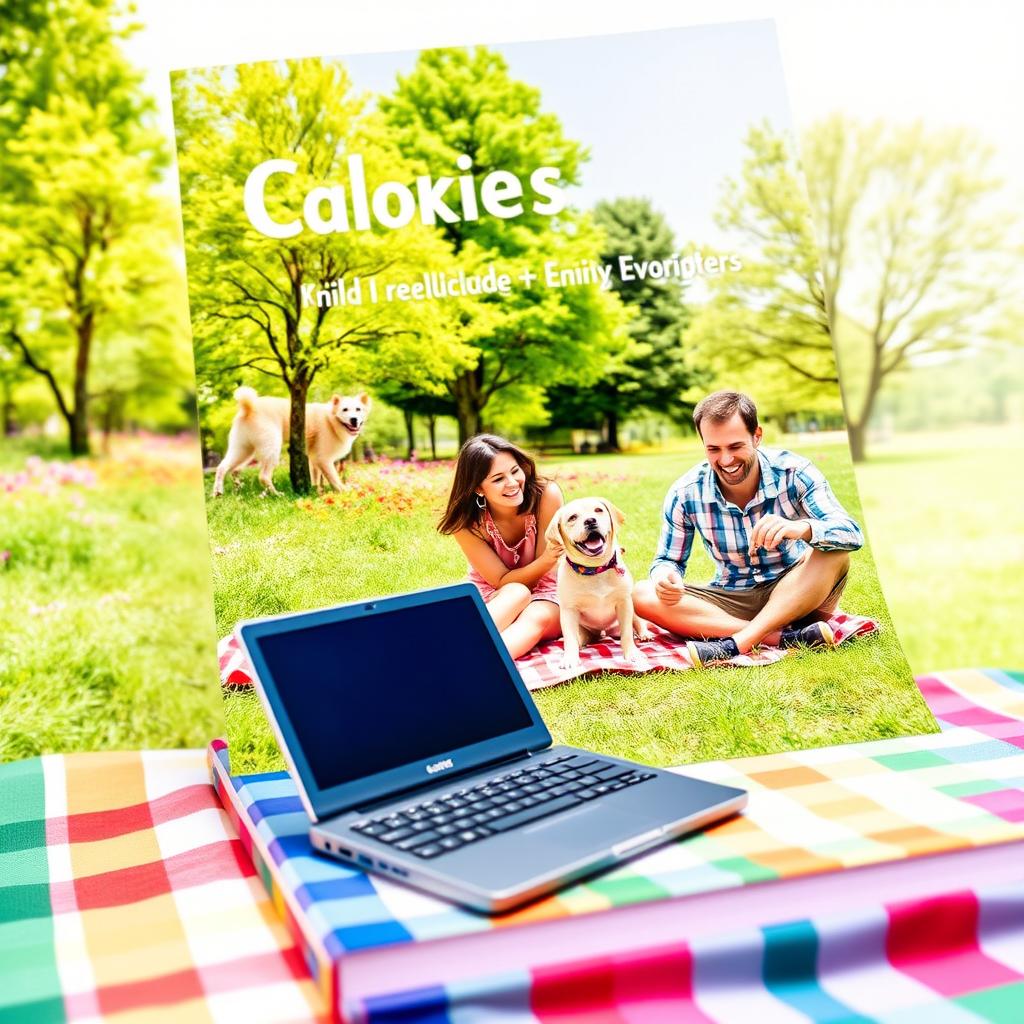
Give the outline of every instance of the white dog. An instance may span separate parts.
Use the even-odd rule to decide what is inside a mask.
[[[288,439],[290,423],[290,399],[260,396],[250,387],[240,387],[234,394],[239,407],[229,432],[227,453],[216,470],[213,496],[223,494],[224,477],[251,463],[259,464],[259,481],[272,494],[280,493],[273,487],[272,474],[279,460],[282,446]],[[328,403],[307,403],[305,425],[306,448],[312,482],[320,490],[325,477],[336,490],[341,488],[341,482],[334,464],[349,453],[365,422],[370,410],[370,397],[364,392],[354,396],[333,396]]]
[[[564,654],[559,669],[566,672],[580,666],[580,647],[595,640],[604,632],[618,630],[624,658],[633,665],[643,665],[645,658],[635,645],[634,637],[643,640],[652,638],[646,622],[635,615],[632,600],[633,580],[623,561],[622,553],[615,537],[617,527],[623,523],[625,517],[614,505],[602,498],[581,498],[568,503],[555,513],[546,532],[546,540],[563,544],[564,552],[558,563],[557,588],[564,645]]]

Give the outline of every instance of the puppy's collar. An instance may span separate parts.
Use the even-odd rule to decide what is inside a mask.
[[[600,574],[610,569],[614,569],[617,574],[624,575],[625,571],[624,567],[618,565],[618,553],[616,550],[608,563],[598,566],[588,566],[575,563],[566,555],[566,561],[569,567],[575,572],[580,575],[589,576]]]

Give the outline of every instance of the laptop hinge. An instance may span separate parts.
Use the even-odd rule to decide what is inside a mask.
[[[417,793],[427,790],[432,790],[487,769],[496,769],[502,765],[533,756],[534,752],[524,749],[510,755],[506,755],[490,761],[485,761],[450,774],[445,774],[442,780],[435,779],[384,795],[369,803],[343,809],[334,813],[368,813],[378,807],[407,799]]]

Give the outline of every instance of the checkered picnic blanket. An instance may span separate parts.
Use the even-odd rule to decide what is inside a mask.
[[[944,733],[688,766],[686,773],[749,789],[751,800],[743,816],[572,887],[512,915],[489,920],[379,878],[326,862],[308,846],[307,821],[290,778],[284,773],[231,777],[223,747],[211,752],[216,783],[260,869],[301,934],[326,987],[336,982],[328,964],[359,952],[504,929],[506,944],[515,925],[577,917],[638,904],[876,863],[912,855],[978,847],[1024,837],[1024,678],[1004,674],[958,673],[919,680],[926,697],[949,718]],[[333,988],[333,1004],[347,1019],[485,1021],[508,1008],[512,1021],[561,1020],[556,1011],[538,1015],[534,1003],[538,979],[561,978],[567,986],[558,996],[559,985],[545,989],[556,1005],[610,997],[607,984],[593,997],[569,980],[578,972],[590,979],[594,964],[573,964],[415,991],[386,1000],[359,1001]],[[699,943],[689,952],[721,987],[729,976],[728,942],[723,947]],[[763,987],[748,1015],[727,1013],[727,999],[717,1010],[691,1020],[755,1020]],[[865,890],[863,903],[876,918],[887,913]],[[625,957],[621,970],[649,977],[634,958]],[[534,963],[528,932],[523,931],[522,964]],[[686,1019],[682,1005],[672,996],[667,1019]],[[747,956],[751,936],[730,937]],[[805,1020],[778,1009],[774,1020]],[[661,952],[675,962],[681,953],[675,948]],[[802,953],[800,971],[815,962]],[[638,999],[643,987],[635,978],[631,983]],[[967,974],[961,982],[968,989],[975,981]],[[486,961],[486,946],[480,945],[481,967]],[[773,967],[783,973],[781,952]],[[752,948],[764,950],[763,935]]]
[[[310,855],[302,818],[286,775],[231,780],[227,807],[243,809],[237,833],[216,799],[199,752],[64,755],[0,766],[0,1021],[309,1020],[324,1009],[332,978],[325,961],[349,951],[398,946],[393,994],[334,1002],[353,1021],[485,1024],[499,1018],[509,1024],[689,1021],[882,1021],[1017,1022],[1024,1004],[1024,884],[995,891],[976,878],[951,878],[950,893],[933,900],[882,905],[865,890],[862,911],[839,918],[803,920],[592,961],[539,962],[527,939],[520,941],[522,969],[488,977],[483,941],[477,977],[403,993],[400,948],[410,943],[503,927],[505,943],[529,932],[514,925],[531,919],[570,917],[760,880],[814,873],[890,855],[975,845],[1024,836],[1024,674],[961,672],[925,677],[918,682],[945,729],[941,734],[695,766],[687,772],[746,786],[752,795],[748,814],[552,898],[518,916],[495,923]],[[319,960],[309,940],[296,941],[282,921],[298,926],[294,906],[325,952]]]
[[[99,1021],[283,1021],[309,1020],[321,1005],[298,947],[273,909],[270,896],[232,828],[211,784],[202,751],[52,755],[0,766],[0,1022]]]
[[[646,665],[634,666],[623,659],[620,641],[613,639],[605,639],[585,647],[580,651],[581,665],[577,670],[565,671],[558,668],[563,651],[563,643],[561,639],[539,646],[516,662],[528,690],[533,691],[599,672],[635,673],[653,670],[682,670],[694,668],[686,647],[686,642],[669,632],[652,625],[654,639],[638,645],[646,660]],[[877,633],[881,626],[873,619],[838,612],[827,621],[838,644]],[[794,651],[765,646],[732,659],[725,664],[737,666],[764,665],[779,661]]]
[[[634,673],[655,670],[685,670],[693,667],[685,641],[653,625],[654,639],[639,645],[646,659],[646,665],[635,666],[623,660],[620,641],[608,638],[581,649],[581,664],[578,669],[566,672],[558,668],[563,651],[563,643],[560,639],[540,646],[518,660],[517,665],[529,691],[537,690],[579,677],[605,671],[624,673]],[[232,634],[219,641],[218,654],[221,683],[227,689],[242,689],[252,686],[253,671],[236,636]],[[874,619],[837,612],[828,622],[838,644],[877,633],[881,627]],[[775,647],[762,647],[751,653],[738,656],[727,663],[738,666],[764,665],[779,661],[792,652]]]
[[[994,889],[960,889],[932,900],[874,905],[866,892],[864,911],[820,920],[807,919],[626,954],[533,967],[370,999],[353,1009],[350,1019],[365,1024],[487,1024],[740,1024],[1017,1024],[1024,1019],[1024,885]]]

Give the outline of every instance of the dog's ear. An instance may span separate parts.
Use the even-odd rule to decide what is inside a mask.
[[[369,395],[364,390],[356,396],[358,400],[365,408],[369,409],[371,403],[371,399]]]
[[[616,525],[623,525],[625,518],[624,513],[613,504],[605,499],[604,503],[611,517]]]
[[[545,532],[545,540],[549,542],[561,542],[561,537],[559,529],[562,515],[564,507],[556,510],[551,519]]]
[[[340,396],[334,393],[329,401],[330,406],[332,411],[336,411],[342,400]]]

